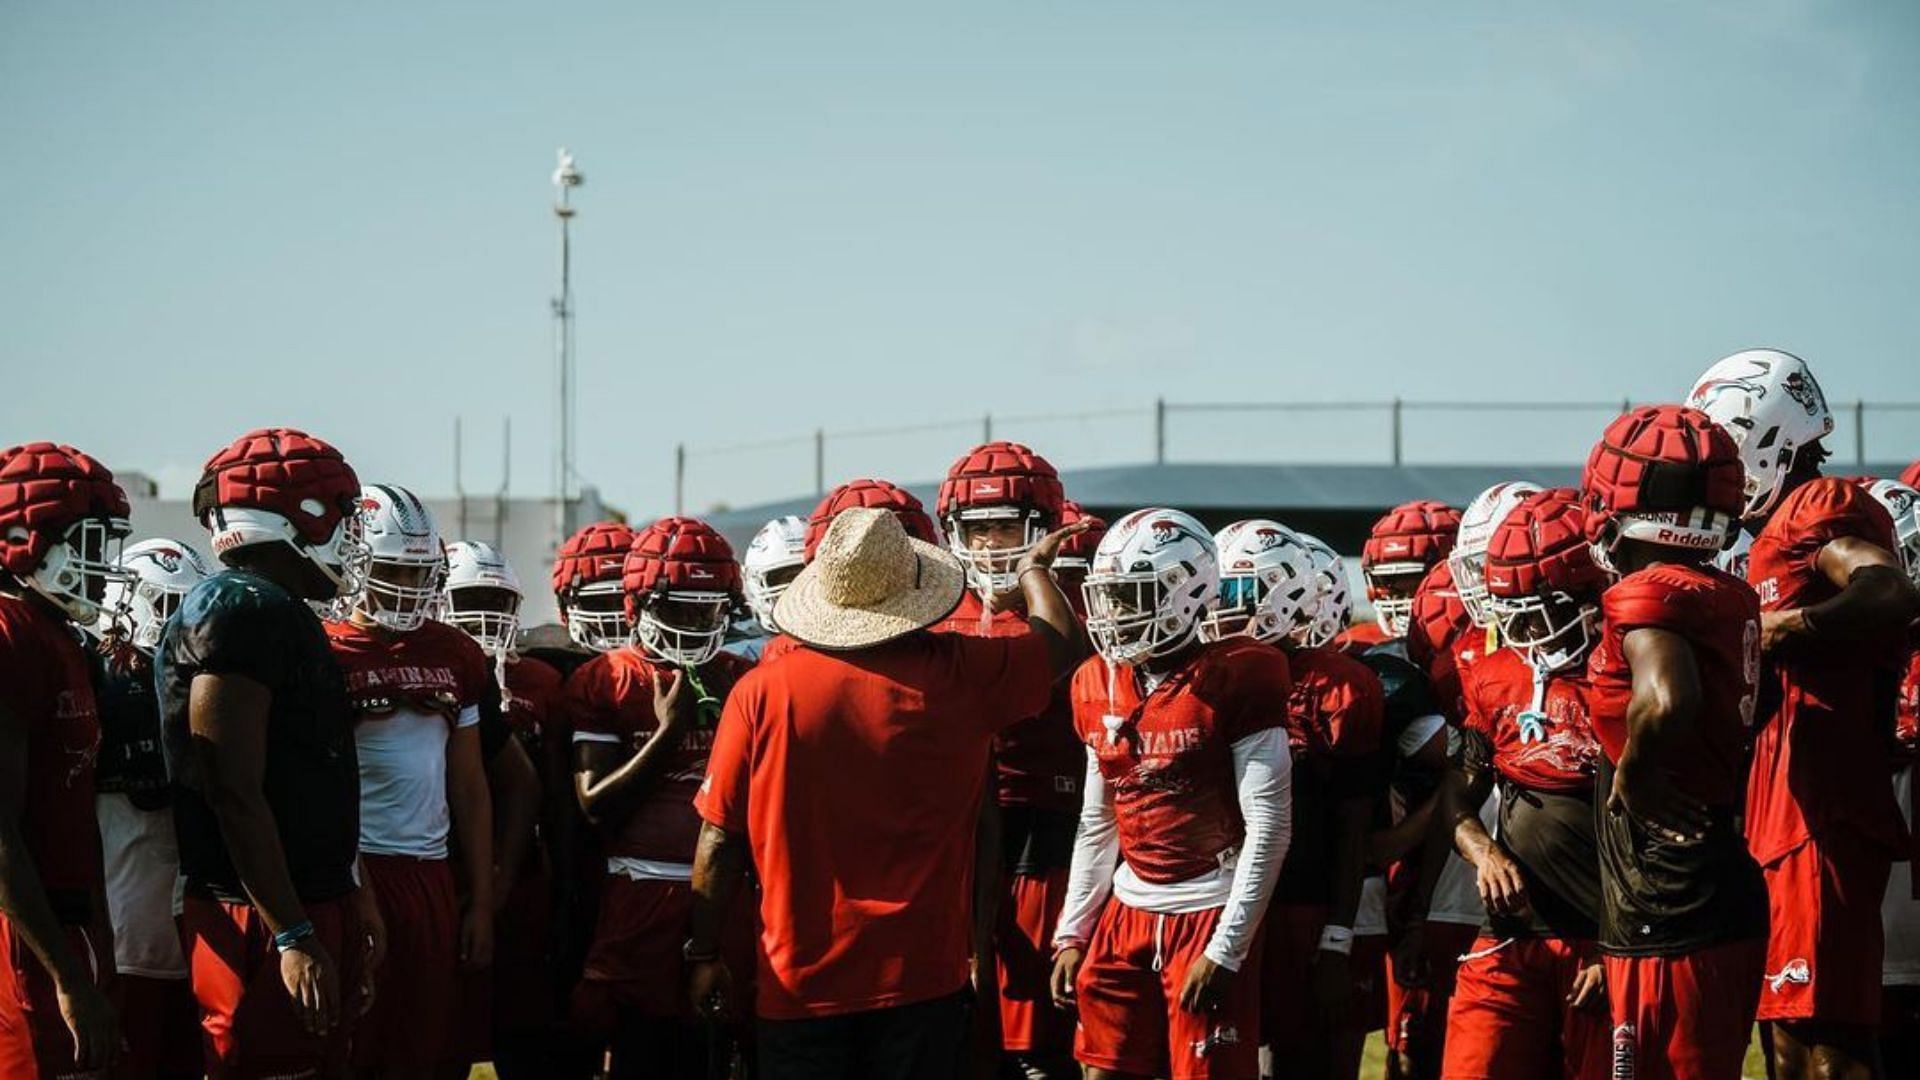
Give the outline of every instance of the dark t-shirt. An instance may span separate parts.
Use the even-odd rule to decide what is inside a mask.
[[[272,692],[265,746],[264,796],[275,819],[294,889],[304,901],[321,901],[342,896],[356,888],[351,874],[358,846],[360,796],[357,757],[345,681],[319,619],[306,604],[263,577],[231,569],[195,586],[167,627],[156,656],[163,744],[173,789],[182,872],[189,892],[235,902],[246,900],[215,816],[204,797],[193,751],[187,706],[192,680],[198,673],[244,675]]]
[[[169,784],[161,745],[158,705],[150,659],[128,647],[107,658],[94,653],[97,703],[101,722],[101,747],[96,769],[96,791],[123,794],[139,809],[153,811],[165,808],[169,801]]]

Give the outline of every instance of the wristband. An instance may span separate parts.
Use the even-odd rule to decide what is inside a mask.
[[[683,943],[682,953],[684,961],[691,963],[706,963],[717,961],[720,957],[718,947],[709,947],[705,949],[698,948],[694,940],[690,939]]]
[[[1024,578],[1026,574],[1036,571],[1050,573],[1050,566],[1045,566],[1035,563],[1028,566],[1024,569],[1020,571],[1016,578],[1017,581]]]
[[[1330,926],[1323,927],[1318,946],[1319,951],[1329,951],[1347,955],[1351,953],[1355,933],[1350,927]]]
[[[273,935],[273,942],[276,950],[283,953],[316,935],[315,927],[310,920],[304,920]]]

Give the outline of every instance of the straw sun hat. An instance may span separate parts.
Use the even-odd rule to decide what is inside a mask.
[[[851,650],[877,645],[934,624],[949,615],[960,602],[965,586],[965,572],[957,559],[944,549],[909,537],[892,512],[874,507],[845,510],[834,517],[811,562],[795,579],[776,604],[774,616],[781,630],[809,645],[830,650]]]

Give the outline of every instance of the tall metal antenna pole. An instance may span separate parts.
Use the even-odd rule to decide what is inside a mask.
[[[584,175],[576,169],[574,158],[566,148],[558,150],[558,165],[551,178],[558,195],[553,209],[560,225],[560,265],[559,290],[552,303],[555,326],[555,362],[557,378],[557,439],[554,488],[557,533],[556,544],[563,542],[574,528],[570,518],[571,489],[575,474],[574,424],[576,387],[573,346],[573,306],[570,276],[570,225],[575,212],[570,202],[570,190],[584,183]]]

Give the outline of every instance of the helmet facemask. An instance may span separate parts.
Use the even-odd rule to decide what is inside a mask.
[[[1174,565],[1159,573],[1091,573],[1082,586],[1087,612],[1086,629],[1098,652],[1111,664],[1129,664],[1170,654],[1185,646],[1194,637],[1200,620],[1175,610],[1169,602],[1192,577],[1184,566]]]
[[[388,558],[370,559],[362,589],[355,605],[355,610],[386,629],[404,633],[416,630],[425,623],[439,605],[446,568],[444,556],[401,559]]]
[[[1378,626],[1390,637],[1405,637],[1410,625],[1415,594],[1429,567],[1419,562],[1377,563],[1364,569]]]
[[[724,641],[733,604],[733,595],[723,592],[669,590],[649,593],[640,599],[633,631],[633,642],[652,658],[683,668],[696,668],[708,662],[719,652]]]
[[[1019,562],[1047,533],[1039,511],[1030,508],[1008,505],[959,510],[949,518],[950,546],[966,568],[970,586],[985,597],[1007,592],[1017,587],[1017,570]]]
[[[517,641],[521,597],[512,590],[497,586],[478,585],[446,589],[439,618],[471,637],[491,656],[498,657],[512,653]]]
[[[57,608],[71,620],[83,626],[97,623],[102,613],[110,585],[125,585],[131,576],[119,566],[123,543],[130,529],[124,519],[88,518],[73,522],[58,541],[50,547],[37,568],[25,578],[24,584]]]
[[[766,568],[756,568],[744,575],[743,588],[748,608],[761,627],[770,634],[780,632],[774,618],[774,610],[778,601],[804,568],[804,562],[797,558],[789,562]]]
[[[1592,603],[1584,603],[1562,591],[1555,591],[1518,598],[1489,597],[1489,606],[1496,620],[1503,642],[1518,651],[1535,671],[1560,672],[1573,668],[1585,659],[1600,621],[1599,607]]]
[[[625,611],[625,598],[620,580],[614,579],[584,583],[574,587],[561,599],[569,636],[577,645],[592,652],[604,653],[623,646],[632,639],[634,629]]]

